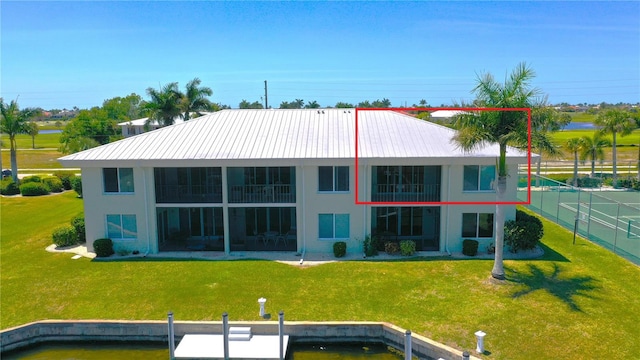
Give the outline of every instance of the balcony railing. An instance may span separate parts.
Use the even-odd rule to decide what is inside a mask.
[[[162,185],[160,186],[156,186],[156,203],[222,203],[222,185]]]
[[[440,201],[440,184],[431,184],[427,185],[421,184],[380,184],[375,188],[376,192],[372,193],[372,201],[391,202],[433,202]]]
[[[229,200],[230,203],[295,203],[296,199],[293,185],[275,184],[273,185],[230,185]]]

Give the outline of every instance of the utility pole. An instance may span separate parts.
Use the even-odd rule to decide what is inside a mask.
[[[264,80],[265,99],[265,109],[268,109],[268,105],[267,88],[267,80]]]

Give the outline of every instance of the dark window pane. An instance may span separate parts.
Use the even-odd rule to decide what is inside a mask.
[[[470,166],[464,166],[464,180],[463,191],[477,191],[478,187],[479,167],[476,165],[472,165]]]
[[[319,166],[319,191],[333,191],[333,167],[329,166]]]
[[[481,167],[480,176],[480,190],[492,190],[493,188],[493,183],[495,179],[496,167],[494,166],[483,166]]]
[[[133,169],[131,168],[121,168],[119,169],[118,170],[119,174],[120,188],[120,192],[134,192],[134,182]]]
[[[335,176],[336,185],[335,188],[336,191],[349,191],[349,167],[347,166],[340,166],[335,168],[336,173]]]
[[[479,213],[478,230],[478,237],[493,237],[493,229],[494,225],[493,220],[493,214],[487,213]]]
[[[473,238],[477,237],[476,231],[477,229],[477,213],[463,213],[462,220],[462,237],[469,237]]]
[[[323,238],[327,239],[334,238],[333,231],[333,214],[319,214],[319,238]]]
[[[104,190],[106,192],[119,192],[118,185],[118,172],[117,168],[103,168]]]

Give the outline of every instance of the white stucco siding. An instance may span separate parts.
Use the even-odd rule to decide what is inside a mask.
[[[114,250],[125,250],[132,251],[136,250],[144,253],[148,251],[152,253],[157,252],[157,243],[155,233],[155,211],[153,195],[153,169],[133,167],[134,179],[134,190],[133,194],[105,193],[103,183],[103,168],[82,168],[83,192],[87,246],[89,250],[93,251],[93,243],[96,239],[108,237],[106,219],[106,215],[135,215],[137,235],[135,239],[114,239]],[[148,242],[148,238],[153,240]],[[129,167],[125,165],[121,167]]]

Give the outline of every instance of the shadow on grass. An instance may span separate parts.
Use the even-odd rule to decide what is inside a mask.
[[[576,297],[580,296],[592,299],[597,298],[590,293],[599,288],[594,278],[590,276],[580,276],[565,278],[560,277],[562,269],[558,265],[554,263],[553,270],[549,273],[534,264],[528,264],[528,272],[519,272],[516,270],[505,266],[507,280],[522,285],[523,287],[511,294],[512,298],[518,298],[539,290],[545,291],[562,301],[573,311],[583,312],[576,302]]]

